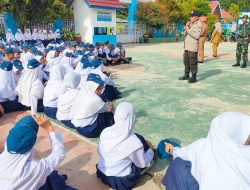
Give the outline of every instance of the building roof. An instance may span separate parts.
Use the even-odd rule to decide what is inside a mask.
[[[232,16],[227,12],[223,9],[221,9],[222,18],[229,19],[233,19],[233,16]]]
[[[91,9],[92,8],[97,8],[112,9],[122,9],[126,8],[118,1],[120,0],[85,0],[85,1]]]
[[[219,4],[219,1],[211,1],[210,4],[211,10],[213,14],[216,8]]]

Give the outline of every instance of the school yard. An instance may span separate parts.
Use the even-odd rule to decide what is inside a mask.
[[[199,65],[198,83],[194,84],[189,84],[185,81],[179,81],[178,77],[183,75],[183,64],[182,60],[183,46],[183,42],[178,43],[149,44],[137,45],[127,45],[127,55],[134,57],[133,63],[129,65],[121,65],[111,68],[115,82],[123,94],[123,98],[114,103],[116,104],[123,101],[130,101],[135,107],[138,121],[135,130],[153,142],[156,147],[161,139],[169,138],[179,143],[183,146],[188,144],[195,140],[206,136],[209,129],[212,118],[225,111],[239,111],[245,113],[250,114],[250,107],[249,103],[250,97],[250,67],[246,69],[234,68],[231,66],[235,61],[235,43],[222,43],[219,47],[219,57],[215,59],[211,55],[211,48],[208,41],[205,46],[205,63]],[[66,158],[60,165],[59,169],[60,173],[66,173],[69,177],[69,184],[81,190],[104,190],[109,188],[101,183],[95,176],[95,166],[98,160],[98,156],[96,152],[96,143],[98,143],[98,139],[87,139],[79,136],[73,131],[60,126],[59,122],[55,122],[57,130],[61,131],[67,152]],[[145,175],[142,178],[135,189],[142,190],[163,189],[160,183],[169,161],[163,161],[157,160],[155,166]],[[5,140],[9,130],[17,120],[27,113],[16,112],[6,115],[0,119],[1,132],[0,135],[0,151],[2,151]],[[50,153],[49,139],[44,131],[40,129],[35,152],[36,158],[38,159],[47,155]]]

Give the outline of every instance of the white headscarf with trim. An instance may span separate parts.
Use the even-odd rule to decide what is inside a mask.
[[[100,142],[98,148],[98,152],[100,155],[104,160],[113,161],[119,161],[127,157],[135,151],[144,146],[138,138],[132,131],[136,122],[136,120],[134,108],[131,104],[127,102],[123,102],[118,105],[116,109],[114,117],[115,123],[113,126],[104,129],[101,134],[100,137]]]
[[[29,107],[30,106],[31,106],[30,100],[30,96],[34,95],[35,96],[39,99],[42,99],[43,97],[44,91],[44,87],[41,81],[42,72],[41,67],[41,66],[36,67],[38,68],[30,69],[26,69],[25,71],[19,80],[16,90],[18,95],[18,101],[24,105]]]
[[[226,112],[213,119],[207,138],[199,140],[177,151],[185,151],[188,159],[192,164],[191,172],[198,182],[200,190],[226,189],[227,190],[248,190],[250,186],[250,145],[244,145],[250,134],[250,116],[237,112]]]

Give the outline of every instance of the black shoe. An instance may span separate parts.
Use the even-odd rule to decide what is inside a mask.
[[[231,65],[234,67],[240,66],[240,63],[235,63],[237,64]]]
[[[196,74],[191,75],[193,76],[188,80],[188,83],[196,83],[197,82],[196,78]]]
[[[203,63],[203,61],[198,61],[198,63]]]
[[[242,68],[246,68],[248,66],[246,65],[248,64],[244,63],[239,67]]]
[[[183,76],[178,78],[180,79],[178,80],[189,80],[189,73],[187,73]]]
[[[67,183],[68,179],[68,176],[66,174],[62,174],[61,176],[66,183]]]

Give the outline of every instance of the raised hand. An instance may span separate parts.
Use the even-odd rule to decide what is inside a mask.
[[[53,132],[54,132],[54,129],[50,121],[46,115],[44,114],[43,114],[40,116],[36,114],[32,116],[33,118],[41,128],[45,129],[48,133]]]
[[[174,148],[172,144],[166,142],[164,143],[165,145],[165,151],[168,153],[173,154],[173,148]]]

